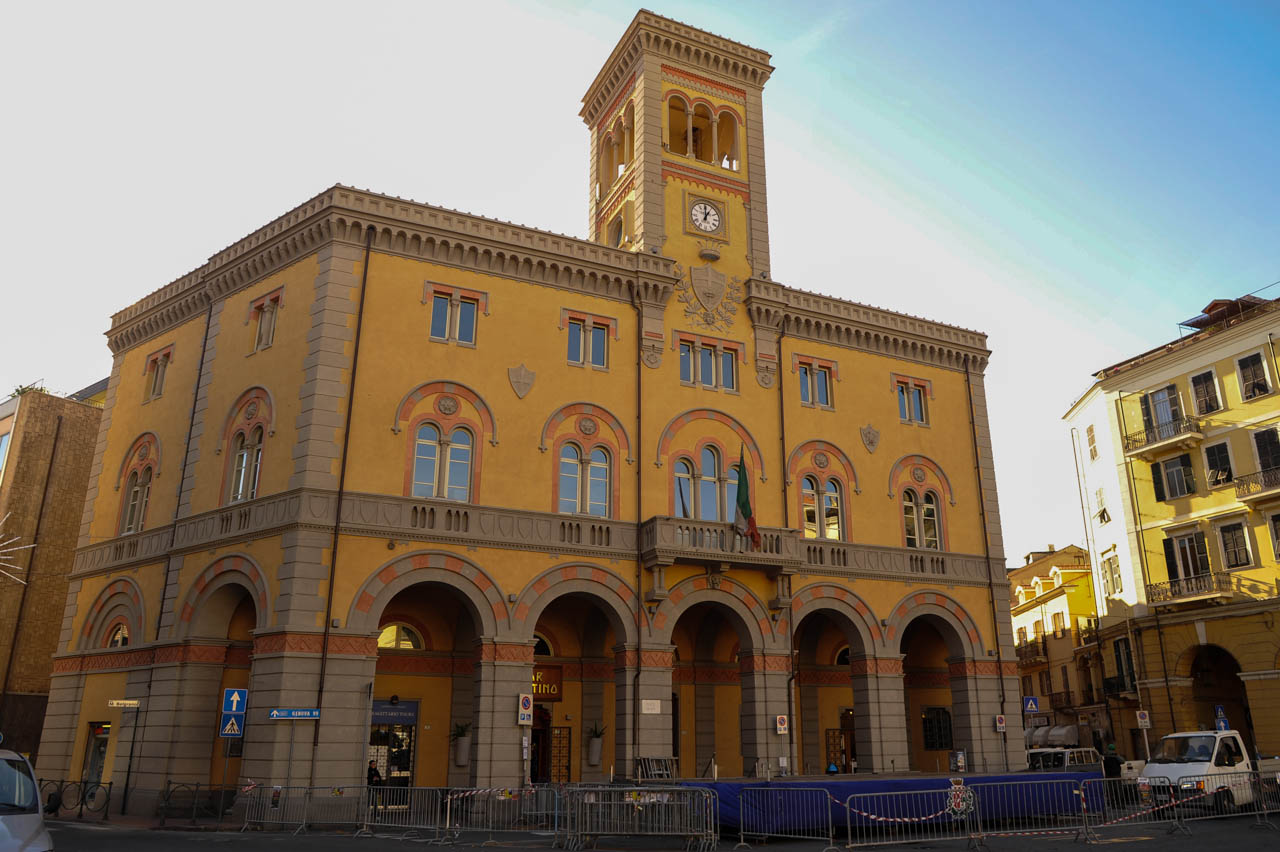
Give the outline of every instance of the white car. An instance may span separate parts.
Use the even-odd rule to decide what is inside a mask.
[[[1239,806],[1253,804],[1254,791],[1251,775],[1254,765],[1247,755],[1241,737],[1235,730],[1222,731],[1200,731],[1175,733],[1162,738],[1159,748],[1143,769],[1142,777],[1148,780],[1158,800],[1180,799],[1223,813],[1230,813]]]
[[[0,852],[48,852],[53,849],[53,843],[44,823],[40,805],[38,788],[29,763],[23,756],[10,750],[0,749]]]

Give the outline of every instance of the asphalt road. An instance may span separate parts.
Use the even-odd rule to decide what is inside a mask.
[[[50,822],[49,826],[58,852],[167,852],[174,850],[257,852],[328,852],[375,852],[379,850],[404,849],[412,842],[392,836],[356,838],[349,834],[313,833],[296,837],[286,833],[248,832],[188,832],[69,822]],[[1206,848],[1244,852],[1280,849],[1280,831],[1256,828],[1252,816],[1191,823],[1192,836],[1168,835],[1159,829],[1135,829],[1102,837],[1100,845],[1124,844],[1125,852],[1206,852]],[[1047,837],[990,837],[986,843],[993,852],[1078,852],[1082,848],[1071,835]],[[597,849],[611,852],[654,852],[681,847],[662,843],[608,839],[600,842]],[[507,849],[549,850],[551,838],[521,836],[501,839],[499,845]],[[823,852],[820,842],[784,843],[768,843],[767,852]],[[932,842],[892,848],[920,850],[965,850],[963,842]],[[732,852],[735,838],[722,838],[718,852]]]

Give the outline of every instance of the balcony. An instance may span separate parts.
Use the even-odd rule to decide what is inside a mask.
[[[1157,425],[1124,436],[1124,451],[1126,456],[1135,456],[1148,460],[1160,453],[1173,449],[1190,447],[1203,439],[1200,421],[1192,417],[1185,417]]]
[[[1081,646],[1098,643],[1098,628],[1096,622],[1089,622],[1081,624],[1078,630],[1079,644]]]
[[[1065,710],[1073,707],[1072,698],[1072,693],[1068,690],[1066,691],[1054,692],[1049,695],[1049,704],[1055,710]]]
[[[1280,496],[1280,468],[1273,468],[1235,478],[1235,487],[1237,499],[1248,504]]]
[[[1082,687],[1081,694],[1081,706],[1089,706],[1098,703],[1098,699],[1099,695],[1096,695],[1094,687],[1092,683],[1087,683]]]
[[[1231,597],[1234,593],[1231,575],[1214,572],[1178,579],[1167,582],[1147,585],[1148,603],[1155,604],[1182,602],[1193,600],[1214,598],[1222,596]]]
[[[1015,649],[1021,664],[1030,664],[1038,662],[1043,662],[1047,660],[1047,648],[1044,638],[1039,638],[1017,645]]]
[[[649,568],[671,564],[676,560],[706,564],[710,566],[761,567],[795,570],[801,567],[803,559],[798,531],[782,528],[760,528],[761,548],[752,550],[750,542],[735,532],[732,524],[665,517],[654,517],[643,523],[640,530],[640,547],[644,564]]]
[[[1135,686],[1122,676],[1115,676],[1113,677],[1104,677],[1102,691],[1103,695],[1109,697],[1119,697],[1128,694],[1132,694],[1136,692]]]

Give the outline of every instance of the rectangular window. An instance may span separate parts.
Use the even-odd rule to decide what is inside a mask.
[[[430,333],[431,339],[444,340],[449,340],[449,324],[450,300],[448,296],[443,294],[437,294],[433,297]]]
[[[577,320],[568,322],[568,346],[567,359],[570,363],[581,364],[585,362],[584,351],[584,345],[583,322]]]
[[[715,350],[707,347],[700,347],[698,361],[700,382],[703,386],[710,387],[715,387]]]
[[[1027,632],[1025,626],[1017,628],[1017,640],[1019,645],[1027,643]]]
[[[1103,560],[1101,566],[1101,571],[1104,593],[1108,596],[1118,595],[1124,590],[1120,573],[1118,556],[1112,555]]]
[[[798,369],[800,396],[802,404],[808,404],[812,403],[811,390],[810,370],[808,366],[801,364]]]
[[[1164,544],[1166,566],[1170,580],[1193,577],[1209,573],[1210,569],[1204,532],[1196,532],[1165,539]]]
[[[1273,428],[1254,433],[1254,439],[1258,454],[1259,468],[1262,472],[1280,468],[1280,438],[1276,429]]]
[[[1182,418],[1176,385],[1169,385],[1140,398],[1140,405],[1147,443],[1153,443],[1173,437],[1178,434],[1179,424]]]
[[[793,356],[793,372],[797,373],[801,405],[809,406],[814,405],[826,408],[832,407],[833,388],[832,379],[838,376],[836,363],[825,361],[809,356]]]
[[[269,347],[273,344],[276,315],[276,303],[268,299],[257,311],[257,334],[255,344],[255,352]]]
[[[460,299],[458,305],[457,339],[459,343],[474,344],[476,333],[477,302],[469,299]]]
[[[817,404],[821,406],[830,406],[830,371],[824,367],[819,367],[814,371],[815,385],[815,399]]]
[[[946,708],[940,707],[925,707],[922,712],[922,736],[924,750],[938,750],[942,751],[951,750],[953,745],[951,719],[950,711]]]
[[[1163,473],[1163,495],[1157,488],[1157,499],[1162,501],[1174,499],[1194,494],[1196,490],[1190,456],[1186,454],[1153,465],[1153,473],[1158,469]]]
[[[603,368],[607,365],[607,354],[609,326],[604,321],[599,322],[587,318],[568,320],[567,327],[567,359],[571,364],[586,365]]]
[[[1240,376],[1242,398],[1247,401],[1271,392],[1269,386],[1261,354],[1255,353],[1244,358],[1239,359],[1238,364]]]
[[[1191,381],[1197,414],[1202,416],[1218,411],[1220,407],[1217,391],[1214,379],[1214,375],[1210,370],[1191,377]]]
[[[1052,675],[1048,669],[1039,672],[1040,692],[1041,695],[1047,695],[1053,692]]]
[[[1230,569],[1245,567],[1252,563],[1247,544],[1247,535],[1242,521],[1218,527],[1221,540],[1225,566]]]
[[[1206,478],[1209,486],[1213,487],[1232,482],[1233,476],[1227,443],[1220,443],[1205,448],[1206,466]]]
[[[3,482],[3,476],[5,468],[5,463],[10,441],[11,433],[7,432],[0,435],[0,482]]]
[[[606,366],[607,340],[607,329],[600,325],[592,325],[589,339],[590,343],[590,362],[593,366],[602,368]]]
[[[1096,441],[1095,426],[1089,425],[1086,431],[1088,450],[1090,460],[1095,460],[1098,456],[1098,451]]]
[[[165,377],[169,356],[165,355],[156,360],[153,370],[150,394],[151,398],[159,397],[163,391]]]
[[[1031,676],[1027,675],[1022,677],[1021,681],[1022,683],[1022,692],[1024,696],[1033,695],[1032,688],[1032,681]]]
[[[687,383],[693,383],[694,379],[693,348],[691,344],[684,343],[679,344],[680,376],[681,381]]]
[[[1033,622],[1033,636],[1037,639],[1041,638],[1044,634],[1044,628],[1042,619],[1038,619]]]
[[[1273,555],[1280,561],[1280,513],[1270,515],[1268,521],[1273,547]],[[3,468],[3,436],[0,436],[0,478],[2,478]]]
[[[681,383],[701,386],[709,389],[738,390],[737,363],[740,353],[737,344],[712,340],[704,338],[678,340]]]
[[[1117,676],[1121,678],[1126,692],[1134,687],[1135,681],[1132,653],[1128,637],[1123,637],[1116,640],[1113,647],[1116,664]]]
[[[915,380],[899,379],[896,385],[900,418],[903,422],[923,424],[928,424],[927,397],[929,388],[927,384]]]
[[[731,390],[736,389],[736,353],[732,351],[722,350],[720,353],[720,383],[723,388]]]
[[[1065,630],[1065,619],[1064,614],[1060,612],[1053,613],[1053,625],[1055,637],[1060,638],[1062,637]]]

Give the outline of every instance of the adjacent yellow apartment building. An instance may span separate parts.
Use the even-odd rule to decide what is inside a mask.
[[[767,53],[644,11],[635,16],[584,97],[580,115],[591,134],[589,239],[578,239],[342,186],[327,189],[112,317],[108,339],[114,358],[94,477],[86,505],[38,769],[44,777],[79,776],[88,753],[101,748],[103,776],[150,791],[170,780],[355,783],[373,759],[391,784],[455,785],[598,779],[635,773],[639,757],[670,758],[682,776],[945,767],[956,749],[978,770],[1023,766],[1018,690],[983,374],[989,355],[984,334],[783,285],[770,267],[762,92],[773,70]],[[225,689],[248,688],[243,740],[219,737]],[[319,722],[275,723],[273,708],[319,708]],[[518,695],[533,695],[525,726],[518,717]],[[138,698],[137,711],[108,707],[117,698]]]
[[[1100,590],[1101,618],[1097,643],[1083,655],[1107,702],[1107,738],[1121,742],[1123,751],[1144,754],[1137,710],[1149,712],[1151,735],[1225,724],[1242,732],[1250,746],[1263,753],[1280,753],[1280,721],[1268,710],[1280,705],[1280,628],[1277,624],[1280,538],[1280,405],[1275,339],[1280,333],[1280,301],[1248,296],[1213,301],[1197,316],[1183,323],[1184,336],[1096,373],[1094,384],[1066,414],[1077,455],[1081,500],[1087,517],[1095,583]]]

